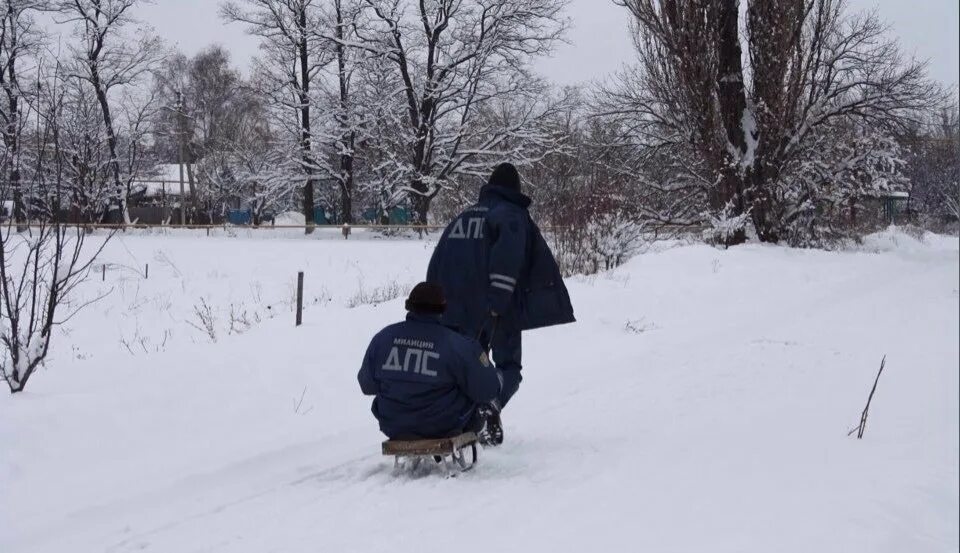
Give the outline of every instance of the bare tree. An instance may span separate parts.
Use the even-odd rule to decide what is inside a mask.
[[[504,145],[525,128],[524,121],[516,122],[496,133],[484,128],[481,139],[471,136],[473,125],[482,106],[503,97],[536,95],[538,83],[528,70],[529,62],[535,57],[549,53],[555,42],[561,38],[565,25],[562,15],[564,0],[437,0],[416,2],[405,0],[363,0],[374,25],[357,31],[364,48],[387,57],[395,67],[394,74],[404,99],[405,134],[409,145],[407,168],[410,195],[419,223],[425,223],[431,201],[464,163],[482,156],[489,158],[505,157]]]
[[[62,153],[63,191],[59,198],[71,211],[70,220],[75,223],[95,223],[103,214],[102,208],[115,193],[115,184],[111,176],[109,152],[102,145],[106,143],[100,107],[92,90],[77,79],[63,79],[58,65],[53,75],[43,80],[46,84],[38,98],[37,113],[41,113],[49,120],[55,120],[58,146]],[[49,151],[38,148],[39,152],[49,155]],[[52,211],[61,206],[51,206]]]
[[[365,60],[364,69],[359,75],[353,94],[353,104],[364,111],[362,142],[358,151],[358,166],[354,168],[357,181],[354,202],[362,201],[386,219],[391,209],[405,200],[408,183],[408,160],[409,144],[403,131],[407,127],[404,119],[405,101],[402,91],[397,91],[393,62],[383,57],[374,56]]]
[[[955,102],[930,116],[927,121],[908,130],[899,138],[906,148],[905,171],[911,182],[910,202],[912,209],[920,212],[924,225],[940,230],[956,224],[960,218],[958,207],[960,200],[960,110]]]
[[[639,174],[673,211],[657,213],[657,219],[682,224],[710,224],[721,229],[722,241],[733,244],[746,239],[745,225],[749,220],[761,241],[802,239],[825,200],[833,214],[843,212],[842,202],[854,203],[863,190],[843,188],[850,173],[896,156],[889,146],[893,132],[939,101],[938,89],[926,79],[923,63],[905,59],[874,13],[847,15],[845,0],[752,0],[747,5],[745,39],[740,37],[738,0],[618,0],[631,14],[640,64],[623,74],[602,93],[597,111],[618,121],[625,133],[624,142],[635,143],[640,158],[658,162],[665,151],[677,161],[669,171],[652,170],[650,165],[641,166]],[[884,163],[889,179],[873,179],[878,184],[895,181],[897,163]],[[852,137],[862,146],[837,153],[836,147],[849,145]],[[743,45],[747,52],[747,66],[740,64]]]
[[[293,205],[295,194],[301,182],[297,177],[302,171],[301,159],[286,148],[276,146],[268,129],[261,126],[250,126],[250,133],[244,138],[233,143],[226,154],[230,168],[229,178],[224,180],[223,185],[236,196],[244,198],[250,207],[254,225],[260,225],[267,211],[283,210]]]
[[[6,382],[12,394],[21,392],[30,378],[43,363],[48,353],[54,328],[71,318],[84,304],[69,304],[69,297],[87,277],[93,261],[103,248],[104,242],[92,249],[86,246],[87,236],[81,226],[69,227],[43,220],[25,233],[15,233],[10,222],[0,228],[0,328],[0,343],[3,347],[0,363],[0,375]]]
[[[57,223],[48,214],[23,233],[14,233],[11,219],[0,228],[0,347],[0,374],[12,393],[21,392],[47,357],[55,328],[68,320],[96,298],[84,300],[72,296],[88,276],[90,268],[109,240],[110,234],[98,245],[87,246],[88,234],[82,225],[67,226]],[[38,98],[31,115],[37,123],[38,135],[33,144],[31,175],[41,189],[51,196],[51,206],[60,205],[64,196],[70,196],[69,182],[74,155],[61,144],[65,94],[63,87],[66,83],[56,71],[45,81],[47,92]],[[0,187],[0,200],[5,200],[12,192],[9,181],[4,181]]]
[[[318,1],[310,0],[242,0],[225,2],[221,10],[223,17],[229,21],[245,24],[249,33],[262,39],[264,53],[258,71],[268,76],[259,80],[270,88],[263,90],[281,110],[280,119],[284,127],[296,133],[302,168],[305,178],[302,190],[302,210],[307,224],[306,233],[313,232],[317,166],[312,128],[311,109],[314,102],[311,96],[311,86],[323,66],[331,61],[321,49],[315,30],[319,27]],[[287,124],[287,113],[296,113],[296,125]]]
[[[232,197],[238,190],[235,180],[243,163],[233,153],[246,150],[252,140],[260,150],[273,142],[266,127],[265,110],[260,98],[248,81],[231,65],[229,52],[220,46],[210,46],[189,59],[182,54],[171,55],[156,75],[153,89],[158,96],[166,99],[164,109],[157,110],[153,121],[154,155],[164,163],[183,162],[186,167],[186,180],[190,188],[191,201],[196,209],[203,208],[211,218],[214,210],[223,208],[238,198]],[[190,218],[202,215],[198,211]]]
[[[130,15],[133,7],[144,0],[57,0],[55,6],[66,22],[74,23],[77,43],[71,46],[75,65],[73,76],[88,84],[96,97],[101,113],[109,155],[109,166],[114,188],[105,216],[115,222],[130,223],[127,207],[127,190],[122,172],[115,107],[111,102],[111,90],[135,83],[154,68],[163,55],[160,40],[148,30],[140,28],[134,37],[123,32],[135,22]]]
[[[336,59],[335,98],[335,109],[329,110],[334,114],[331,141],[338,164],[338,170],[332,172],[332,176],[338,183],[340,190],[340,203],[341,223],[353,224],[355,176],[358,141],[364,129],[364,109],[356,103],[357,97],[353,91],[356,73],[363,70],[365,51],[349,46],[350,41],[355,39],[355,31],[360,14],[360,4],[356,1],[333,0],[327,26],[332,28],[333,40],[328,41]]]
[[[22,72],[24,64],[30,64],[32,60],[23,58],[32,58],[37,54],[36,50],[40,43],[40,32],[35,23],[34,14],[45,6],[45,2],[38,0],[4,0],[0,5],[2,12],[0,23],[0,86],[4,94],[4,100],[0,105],[0,121],[6,164],[3,169],[3,179],[11,192],[14,207],[12,216],[20,224],[28,218],[21,181],[22,160],[21,151],[22,134],[27,123],[23,103]]]
[[[154,140],[154,130],[153,123],[160,108],[159,98],[156,90],[146,89],[133,89],[122,92],[117,101],[118,110],[117,127],[118,149],[122,180],[126,198],[131,194],[133,184],[138,177],[142,177],[153,169],[158,161],[149,147]]]

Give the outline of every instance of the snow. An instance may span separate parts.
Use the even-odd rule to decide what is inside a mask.
[[[179,183],[180,179],[180,174],[181,168],[180,164],[159,164],[156,168],[156,175],[155,180],[162,182],[175,182]],[[186,178],[186,165],[184,165],[184,178]]]
[[[0,396],[0,551],[17,553],[75,551],[385,551],[431,549],[434,543],[464,551],[616,551],[957,552],[960,509],[958,240],[934,235],[912,238],[895,228],[871,237],[855,251],[831,252],[753,245],[720,250],[700,245],[652,248],[615,271],[568,280],[579,323],[526,334],[524,384],[504,415],[507,442],[499,450],[484,450],[477,469],[458,478],[393,476],[392,461],[379,455],[380,434],[354,378],[366,344],[376,330],[402,317],[402,299],[367,305],[372,290],[401,290],[420,279],[432,249],[429,241],[387,239],[359,231],[346,241],[334,229],[306,238],[296,232],[238,232],[210,237],[189,231],[119,235],[104,254],[108,278],[89,281],[83,294],[114,290],[55,336],[53,356],[19,397]],[[873,401],[864,440],[850,438],[884,354],[888,361]],[[307,302],[303,327],[294,327],[291,295],[298,270],[304,270]],[[216,315],[217,342],[190,325],[201,297]],[[249,327],[230,333],[230,308],[248,310]]]
[[[180,182],[137,181],[131,184],[133,192],[138,193],[142,192],[144,196],[150,198],[159,197],[164,195],[169,196],[180,196]],[[188,185],[185,181],[184,188],[186,192],[188,189]]]
[[[146,197],[155,197],[163,195],[172,196],[180,196],[180,165],[176,164],[159,164],[156,168],[155,175],[150,177],[132,182],[132,187],[136,190],[143,190]],[[183,178],[185,191],[188,187],[186,165],[184,168]]]
[[[305,226],[306,217],[301,213],[289,211],[288,212],[284,212],[276,216],[275,221],[276,225]]]
[[[948,254],[956,248],[956,238],[943,236],[926,231],[911,234],[896,226],[891,226],[884,230],[865,237],[858,249],[865,252],[879,253],[886,252],[897,253],[902,256],[925,256],[936,257]]]

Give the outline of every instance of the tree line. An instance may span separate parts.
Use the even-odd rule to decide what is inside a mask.
[[[957,107],[943,87],[929,79],[924,62],[908,58],[876,14],[852,12],[844,0],[750,0],[742,13],[738,0],[616,0],[630,22],[636,61],[599,84],[560,88],[534,73],[532,63],[551,52],[568,27],[562,0],[231,0],[219,7],[224,23],[241,26],[260,41],[259,55],[246,75],[235,67],[225,48],[215,45],[191,57],[165,49],[160,38],[133,17],[139,0],[1,0],[0,69],[4,203],[16,223],[68,213],[77,221],[130,222],[128,206],[160,164],[183,163],[190,194],[180,199],[192,221],[208,219],[230,207],[249,208],[257,224],[269,213],[299,211],[310,229],[319,206],[336,222],[353,223],[367,209],[385,219],[392,209],[404,206],[418,224],[441,220],[472,199],[491,166],[505,160],[520,165],[540,216],[561,227],[603,226],[695,230],[711,241],[729,245],[749,239],[805,245],[851,234],[871,209],[869,202],[894,192],[912,191],[911,204],[921,215],[940,222],[956,220],[958,150]],[[54,41],[40,22],[51,21],[71,32]]]

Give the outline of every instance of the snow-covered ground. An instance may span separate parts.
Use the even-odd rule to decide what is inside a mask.
[[[525,338],[525,382],[505,414],[506,444],[484,452],[476,470],[454,479],[393,476],[391,460],[379,456],[380,436],[354,378],[369,336],[404,314],[398,296],[423,275],[432,245],[426,241],[355,237],[346,242],[333,233],[323,239],[253,234],[229,237],[178,235],[117,237],[85,294],[108,296],[76,318],[58,338],[50,364],[19,397],[0,396],[0,552],[276,552],[439,550],[472,551],[957,552],[960,509],[958,240],[928,235],[922,243],[894,231],[871,237],[860,251],[836,253],[751,245],[724,251],[703,246],[655,247],[614,272],[568,281],[579,323],[530,333]],[[874,398],[864,440],[850,438],[883,355],[888,361]],[[305,325],[294,328],[292,306],[297,270],[305,271]]]

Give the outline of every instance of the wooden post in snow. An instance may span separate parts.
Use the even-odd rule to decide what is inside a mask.
[[[296,320],[296,326],[301,326],[302,322],[303,294],[303,287],[304,271],[298,272],[297,291]]]

